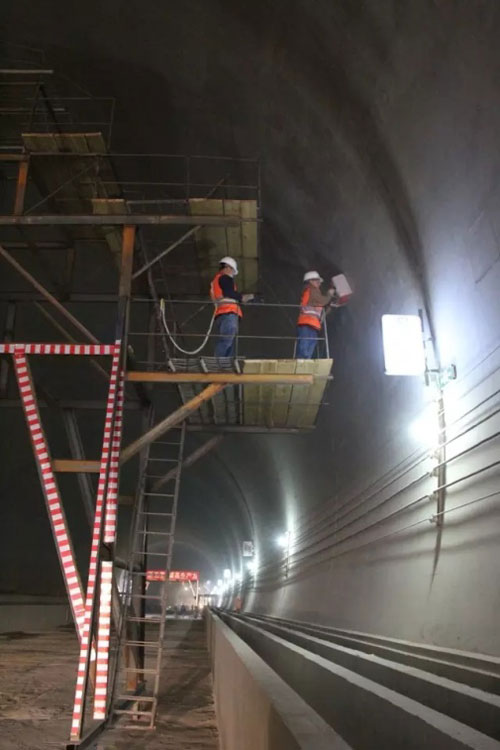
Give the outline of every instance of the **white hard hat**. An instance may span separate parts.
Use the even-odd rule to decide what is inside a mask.
[[[319,273],[316,271],[309,271],[304,274],[303,281],[305,282],[313,280],[318,280],[321,282],[323,281],[322,277],[320,277]]]
[[[229,256],[224,256],[226,257],[221,258],[219,262],[221,264],[227,265],[231,267],[234,271],[236,276],[238,273],[238,268],[237,263],[235,259]]]

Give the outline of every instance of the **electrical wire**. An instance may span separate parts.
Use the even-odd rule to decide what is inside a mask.
[[[160,301],[160,309],[162,322],[166,333],[171,342],[176,349],[186,355],[196,355],[205,347],[210,337],[215,320],[215,310],[214,312],[208,329],[202,344],[197,349],[190,351],[184,349],[177,344],[172,335],[168,327],[165,316],[165,307],[164,300],[163,297]]]

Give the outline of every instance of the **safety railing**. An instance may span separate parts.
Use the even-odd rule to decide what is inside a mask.
[[[85,181],[85,195],[119,197],[126,201],[128,209],[132,214],[170,213],[186,213],[186,205],[195,216],[194,200],[220,199],[224,201],[239,200],[253,200],[260,206],[260,179],[259,164],[257,160],[219,157],[204,155],[179,155],[159,153],[80,152],[79,151],[57,151],[57,158],[67,162],[66,174],[74,167],[74,182]],[[45,160],[49,169],[55,154],[53,150],[31,152],[30,157],[39,170],[43,170]],[[99,122],[88,123],[81,119],[77,128],[60,126],[61,132],[70,132],[95,124],[94,131],[100,131]],[[31,127],[32,132],[55,132],[49,122],[38,120],[39,128]],[[58,202],[74,200],[72,196],[66,197],[63,190],[69,186],[61,184],[62,191],[58,196]],[[50,210],[40,205],[36,208],[38,213]],[[231,206],[223,206],[227,211],[231,212]]]
[[[83,93],[70,82],[54,75],[53,70],[38,68],[29,69],[24,66],[18,69],[14,67],[0,68],[0,148],[5,149],[19,149],[23,146],[22,133],[47,133],[102,132],[106,145],[110,145],[114,119],[115,105],[115,97],[98,97]]]
[[[160,310],[156,310],[156,328],[148,331],[132,330],[129,334],[129,340],[134,349],[138,365],[155,369],[164,368],[169,359],[191,357],[206,357],[254,359],[299,359],[297,321],[300,306],[296,304],[271,303],[256,301],[242,305],[243,316],[239,321],[235,320],[234,346],[231,351],[222,353],[222,338],[229,348],[231,334],[220,330],[221,321],[226,315],[214,317],[214,304],[209,300],[165,300],[163,320]],[[301,358],[330,359],[327,323],[328,315],[322,314],[321,329],[317,333],[309,327],[302,337],[305,342],[315,344],[311,356]]]

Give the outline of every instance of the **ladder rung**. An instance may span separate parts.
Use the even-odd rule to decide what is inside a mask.
[[[135,617],[131,616],[133,617],[127,617],[126,620],[130,622],[142,622],[146,623],[159,624],[163,622],[163,618],[153,618],[139,617]]]
[[[130,694],[122,694],[117,696],[117,700],[137,701],[145,701],[156,702],[157,698],[154,696],[150,696]]]
[[[153,669],[148,669],[137,667],[122,667],[123,671],[128,672],[140,673],[149,674],[157,674],[159,670]]]
[[[128,715],[145,716],[152,717],[153,713],[153,710],[149,711],[142,711],[131,709],[114,709],[113,712],[115,714],[124,715]]]
[[[179,462],[178,458],[169,458],[161,457],[163,458],[157,457],[150,457],[149,461],[155,461],[155,462],[159,461],[173,463],[179,463]],[[145,475],[143,476],[151,478],[151,475]],[[157,478],[158,474],[156,477]]]
[[[171,462],[173,461],[178,462],[178,459],[150,457],[148,460],[148,462]]]
[[[153,512],[149,511],[145,512],[146,511],[140,511],[139,515],[150,516],[171,517],[173,516],[173,513],[169,513]]]
[[[180,442],[164,441],[155,441],[150,445],[180,445]]]
[[[149,497],[166,497],[171,498],[175,497],[175,495],[171,493],[158,493],[146,492],[142,495]]]
[[[173,532],[160,532],[154,531],[142,530],[137,533],[139,533],[145,535],[154,535],[167,536],[171,536]]]
[[[133,554],[145,555],[150,556],[156,556],[169,557],[169,553],[148,552],[147,552],[140,550],[135,550],[134,549]]]
[[[127,724],[123,724],[120,728],[127,730],[134,730],[149,731],[154,728],[152,721],[154,716],[151,716],[151,721],[148,723]]]
[[[160,643],[160,641],[152,641],[154,642],[147,641],[125,640],[127,641],[123,641],[123,645],[134,646],[142,646],[146,648],[153,647],[159,647]]]

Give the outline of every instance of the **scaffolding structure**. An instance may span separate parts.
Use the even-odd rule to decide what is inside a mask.
[[[69,747],[84,747],[112,716],[128,715],[128,727],[148,729],[154,726],[165,617],[167,582],[159,595],[147,591],[146,571],[152,567],[170,572],[182,470],[219,444],[214,436],[190,455],[185,456],[185,432],[295,432],[313,428],[331,371],[326,328],[320,341],[323,357],[307,361],[294,359],[293,336],[269,335],[266,343],[275,356],[259,359],[255,348],[265,348],[265,336],[240,334],[237,356],[224,361],[210,356],[177,357],[174,342],[187,345],[201,334],[195,327],[211,316],[207,289],[222,254],[237,257],[245,291],[257,291],[259,275],[260,172],[257,160],[161,154],[117,154],[110,149],[114,112],[114,99],[59,94],[53,84],[54,72],[47,69],[0,69],[0,88],[9,92],[0,115],[0,162],[4,183],[0,221],[0,262],[24,281],[29,291],[2,290],[0,300],[5,308],[5,326],[0,349],[0,408],[23,408],[80,646]],[[91,533],[88,578],[84,586],[78,571],[57,477],[65,473],[76,474]],[[37,380],[31,361],[50,361],[54,372],[66,359],[72,362],[69,379],[80,384],[72,398],[58,398]],[[27,304],[52,328],[55,340],[20,342],[15,335],[18,307]],[[72,456],[53,457],[40,413],[46,408],[62,414]],[[132,506],[131,538],[124,572],[117,576],[116,541],[118,511],[121,503]],[[91,459],[77,420],[82,409],[102,415],[101,455]],[[107,305],[104,342],[74,310],[76,306]],[[95,292],[79,288],[79,255],[90,254],[97,266]],[[137,488],[133,497],[120,497],[120,467],[136,457]],[[123,426],[129,409],[140,412],[142,428],[134,440],[123,446]],[[82,398],[90,371],[106,389],[105,398]],[[114,293],[99,291],[99,267],[116,280]],[[166,412],[155,390],[168,388],[179,404]],[[167,335],[159,313],[159,299],[164,299],[172,336]],[[131,331],[133,317],[146,321],[147,330]],[[289,347],[287,357],[277,358],[277,340]],[[254,305],[247,317],[265,314],[265,305]],[[179,247],[181,260],[171,265],[169,255]],[[181,305],[197,305],[180,315]],[[13,372],[21,399],[15,398]],[[155,598],[157,618],[149,615]],[[91,475],[98,476],[96,491]]]

